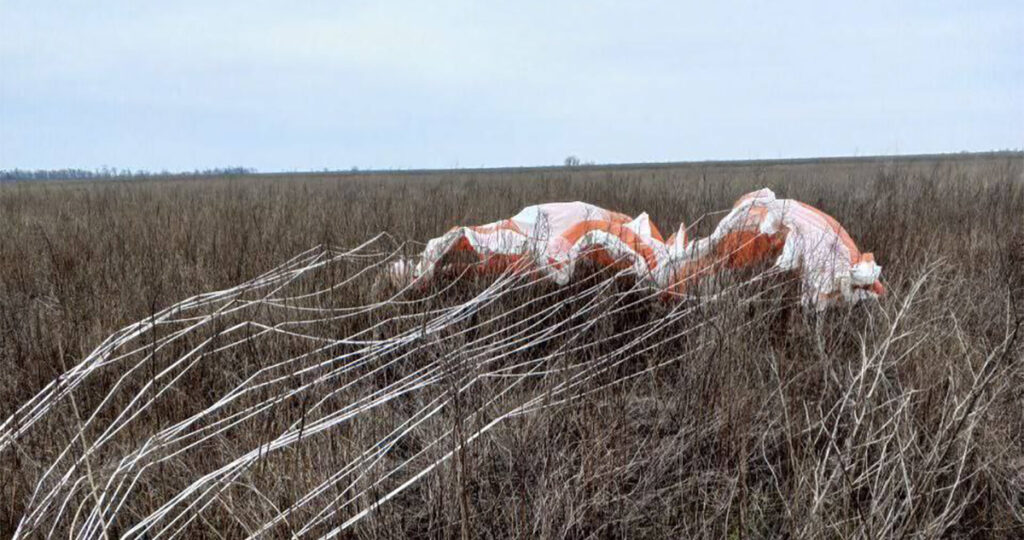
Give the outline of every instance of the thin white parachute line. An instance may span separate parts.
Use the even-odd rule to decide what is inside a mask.
[[[372,258],[381,259],[373,263],[364,267],[355,273],[347,277],[340,282],[334,283],[329,287],[312,292],[298,295],[286,296],[269,296],[261,299],[260,303],[282,307],[290,308],[287,303],[313,298],[330,293],[349,284],[357,279],[361,276],[375,270],[384,265],[392,259],[400,255],[403,245],[400,245],[392,251]],[[340,253],[334,256],[334,259],[346,259],[351,257],[348,253]],[[359,306],[352,308],[341,308],[344,309],[360,309],[367,306]]]
[[[328,487],[324,483],[322,485],[302,499],[300,502],[305,505],[305,501],[309,500],[311,496],[323,491]],[[377,481],[374,485],[366,489],[371,489],[392,474],[398,471],[402,466],[393,470]],[[415,456],[412,458],[410,458],[410,461],[414,459],[431,447],[435,443],[431,443],[431,444]],[[491,402],[495,401],[499,397],[505,393],[508,389],[512,389],[510,386],[507,390],[500,393],[491,400]],[[347,493],[354,483],[360,479],[358,477],[349,487],[342,491],[342,494]],[[475,378],[474,380],[467,384],[464,388],[460,389],[460,391],[465,391],[468,386],[475,382]],[[337,482],[340,479],[337,477],[331,477],[331,483]],[[260,530],[266,530],[270,525],[266,525]],[[290,512],[294,510],[295,506],[294,506],[288,510]],[[472,360],[467,360],[467,363],[472,363]],[[371,463],[370,466],[371,467],[376,463]],[[302,530],[307,530],[309,526],[308,526]],[[477,363],[478,366],[482,365],[482,363]],[[383,458],[383,455],[380,455],[380,458]],[[303,534],[301,530],[299,534]],[[485,374],[481,374],[480,377],[481,377]],[[404,432],[408,434],[408,431]],[[271,524],[277,521],[275,520]],[[322,510],[321,514],[324,512]],[[390,448],[390,445],[387,447]],[[380,444],[380,442],[377,443]]]
[[[78,439],[82,438],[84,432],[107,403],[116,395],[116,391],[132,373],[143,366],[145,362],[153,356],[150,354],[122,375],[100,403],[86,421],[80,424],[78,432],[72,439],[51,466],[44,474],[37,485],[37,489],[32,498],[33,503],[38,493],[38,489],[48,477],[56,466],[63,461],[64,456],[68,454]],[[61,482],[67,481],[69,475],[92,451],[92,447],[83,451],[83,454],[61,480]],[[63,396],[69,394],[78,385],[70,385]],[[144,393],[140,393],[132,401],[132,405]],[[131,409],[130,405],[123,410],[120,416]],[[47,411],[43,410],[37,415],[37,419]],[[185,361],[181,359],[177,362]],[[61,395],[56,398],[60,399]]]
[[[94,359],[101,358],[130,340],[143,334],[168,315],[187,309],[193,309],[203,304],[210,304],[236,293],[263,288],[282,282],[277,290],[312,268],[322,265],[322,254],[316,254],[317,248],[312,248],[262,276],[235,287],[214,293],[205,293],[188,299],[162,311],[158,314],[115,333],[83,361],[48,386],[15,412],[0,428],[15,424],[19,427],[13,432],[4,432],[0,444],[0,451],[25,432],[49,410],[55,403],[72,392],[97,363]],[[107,401],[105,399],[64,450],[38,483],[32,501],[38,494],[38,488],[65,456]],[[230,302],[203,318],[206,322],[223,313]],[[132,370],[123,375],[107,397],[112,395]],[[17,418],[19,413],[23,414],[27,411],[33,415],[26,419]],[[178,333],[178,337],[199,326],[198,324]],[[52,390],[62,383],[63,388],[57,394]],[[87,457],[90,451],[83,452],[83,457]],[[371,239],[366,245],[375,241]],[[163,341],[160,346],[167,345]]]
[[[652,343],[638,350],[631,352],[629,356],[624,357],[614,363],[600,366],[600,370],[593,370],[585,374],[585,377],[580,378],[580,373],[572,376],[577,379],[563,387],[559,387],[553,390],[550,395],[567,393],[573,388],[579,386],[603,372],[606,372],[639,355],[652,349],[678,339],[697,329],[696,327],[690,327],[676,334],[671,335],[661,340]],[[525,414],[546,408],[565,404],[570,401],[596,393],[609,387],[650,372],[680,360],[682,355],[676,357],[672,357],[642,370],[631,373],[621,378],[605,384],[565,398],[535,407],[524,407],[518,414]],[[713,318],[698,324],[698,328],[710,324]],[[732,329],[739,330],[753,323],[749,322]],[[703,343],[697,347],[706,347],[708,343]],[[608,355],[613,357],[615,352]]]
[[[256,464],[276,452],[407,396],[435,387],[451,372],[466,372],[455,396],[484,381],[507,377],[510,381],[460,422],[476,418],[528,379],[568,372],[562,382],[504,412],[459,444],[470,444],[506,418],[560,405],[622,381],[606,382],[595,388],[583,387],[624,362],[704,326],[694,325],[661,340],[650,341],[668,326],[697,311],[699,307],[732,293],[728,287],[693,304],[674,304],[667,314],[633,325],[628,341],[590,360],[554,365],[567,355],[603,348],[617,336],[581,337],[608,318],[667,295],[627,268],[602,279],[596,272],[576,281],[568,297],[560,287],[537,295],[536,286],[549,280],[542,267],[507,269],[478,294],[451,307],[445,296],[458,280],[408,301],[403,299],[419,286],[414,279],[383,300],[342,308],[300,305],[311,300],[326,301],[328,296],[377,272],[404,247],[388,252],[359,252],[383,236],[379,236],[351,250],[334,252],[318,246],[299,254],[271,271],[235,287],[192,297],[112,334],[89,355],[22,405],[0,427],[0,452],[23,435],[94,373],[141,355],[109,389],[40,478],[15,533],[17,538],[33,533],[49,515],[53,535],[75,500],[79,500],[68,532],[84,538],[103,534],[111,523],[124,521],[123,509],[144,475],[154,466],[180,456],[256,418],[302,398],[304,411],[280,433],[201,477],[126,530],[126,538],[136,534],[179,535],[223,492]],[[285,338],[320,344],[310,351],[257,368],[211,404],[145,438],[141,444],[124,454],[98,489],[83,465],[169,392],[206,356],[267,340]],[[443,391],[347,464],[260,527],[254,535],[264,534],[316,501],[333,486],[347,479],[348,485],[301,528],[305,534],[401,474],[451,435],[451,428],[397,466],[378,471],[397,444],[445,411],[453,396]],[[322,406],[371,379],[376,374],[450,342],[458,350],[457,358],[423,365],[337,409],[321,413]],[[86,435],[119,392],[166,348],[209,327],[213,332],[146,378],[138,392],[96,434]],[[280,294],[299,279],[308,279],[313,270],[356,259],[367,262],[344,279],[312,293]],[[392,314],[337,338],[318,335],[308,325],[342,321],[388,309]],[[367,507],[346,521],[348,528],[451,457],[452,450]],[[556,351],[508,365],[505,361],[547,344],[561,344]],[[287,319],[268,323],[251,318],[226,327],[213,323],[256,310],[252,315]],[[319,396],[308,410],[303,396],[342,376],[347,380]],[[263,389],[272,391],[239,409],[231,403]],[[518,304],[487,313],[500,299],[525,296]],[[678,360],[688,352],[622,378],[626,380]],[[631,275],[639,278],[626,290],[615,290],[618,278]],[[340,347],[354,348],[318,362],[315,358]],[[184,325],[157,339],[156,327]],[[181,317],[181,313],[217,306],[205,315]],[[306,312],[331,315],[299,320],[290,315]],[[245,335],[220,344],[224,337],[245,331]],[[47,483],[59,466],[64,474]],[[82,452],[68,461],[70,453],[81,446]],[[255,291],[262,295],[254,300],[244,298]],[[354,490],[363,481],[370,481],[369,487]]]
[[[274,442],[267,445],[268,449],[274,449],[278,448],[282,446],[282,438],[287,438],[288,434],[287,433],[278,439],[280,440]],[[500,288],[502,284],[501,279],[497,282],[486,290],[491,292],[493,289]],[[481,297],[485,299],[489,296],[494,296],[492,295],[482,294],[476,297],[481,299]],[[237,460],[237,462],[232,464],[236,465],[241,464],[245,465],[244,460]],[[308,431],[312,428],[316,428],[316,425],[310,426],[308,425],[304,428]],[[468,305],[472,305],[471,301],[461,305],[462,309],[463,308]],[[171,500],[165,507],[177,502],[177,500]],[[209,477],[205,477],[205,479],[201,479],[201,483],[210,480]],[[187,508],[180,513],[184,513],[189,508]],[[159,509],[157,513],[163,513]],[[136,531],[134,529],[130,532],[134,533]],[[287,443],[287,440],[283,441]],[[222,471],[228,467],[225,467]],[[137,525],[143,525],[142,523]]]
[[[599,371],[607,371],[626,361],[630,360],[646,351],[659,345],[677,339],[687,333],[693,332],[696,328],[690,327],[681,332],[666,338],[642,349],[634,351],[620,360],[610,365],[604,367]],[[606,384],[598,388],[603,389],[622,382],[629,379],[654,370],[679,360],[686,355],[679,355],[650,367],[639,372]],[[513,410],[508,412],[507,416],[511,416],[525,414],[534,410],[538,410],[542,407],[535,407],[531,408],[536,401],[530,401]],[[405,483],[393,492],[385,496],[377,502],[382,503],[410,485],[410,483]],[[364,511],[354,519],[349,521],[335,532],[339,531],[355,523],[361,516],[364,517],[368,512]],[[557,401],[547,406],[553,406],[556,404],[563,404],[579,396],[573,396],[571,397]],[[577,381],[563,389],[555,390],[560,393],[580,384],[586,380],[581,381]],[[550,392],[533,399],[538,400],[543,400],[550,399]],[[613,357],[621,352],[620,350],[605,354],[605,358]],[[756,280],[751,280],[746,283],[739,284],[737,288],[756,282]],[[632,343],[642,342],[646,336],[641,336]],[[443,461],[452,455],[448,453],[439,461]],[[586,378],[589,379],[594,377],[599,373],[592,373]],[[380,504],[375,503],[370,509],[377,507]],[[631,344],[623,347],[622,350],[628,349]],[[373,486],[366,488],[365,492],[373,487]],[[702,324],[708,324],[711,321],[706,321]],[[485,429],[489,429],[494,425],[490,425]],[[522,378],[516,380],[517,384]],[[539,362],[536,366],[542,365]],[[327,537],[333,536],[330,533]],[[308,530],[308,527],[302,530]],[[529,373],[526,376],[533,374]],[[587,393],[593,393],[593,391]]]
[[[492,289],[496,287],[500,287],[501,285],[500,281],[499,283],[497,283],[492,286]],[[465,305],[472,305],[471,301],[466,304],[465,303],[463,307],[464,309]],[[484,294],[483,294],[479,296],[481,297],[485,297],[488,295]]]
[[[428,309],[424,311],[397,316],[381,321],[355,334],[368,333],[381,326],[406,319],[418,319],[448,312],[458,308],[458,306],[444,306],[433,309]],[[460,282],[456,279],[445,285],[442,289],[416,301],[381,303],[377,307],[395,307],[401,305],[430,304],[442,297],[451,289],[457,288]],[[291,321],[282,321],[281,325],[292,325],[328,322],[336,322],[352,316],[346,313],[346,315]],[[524,275],[535,275],[533,281],[526,281],[520,284],[512,286],[509,293],[530,288],[545,280],[545,278],[537,268]],[[407,286],[404,292],[412,288]],[[463,273],[469,272],[467,268]]]
[[[418,457],[419,453],[417,456],[415,456],[406,462],[402,464],[397,468],[393,470],[385,475],[378,482],[371,486],[364,489],[361,493],[356,495],[356,496],[349,500],[349,502],[342,505],[342,508],[348,504],[355,500],[355,498],[369,490],[374,489],[379,482],[385,478],[389,476],[390,476],[396,472],[402,467],[403,467],[417,457]],[[481,374],[476,378],[470,382],[467,386],[467,387],[475,382],[480,378],[481,378],[487,375],[486,372],[485,374]],[[528,376],[532,374],[533,373],[527,373],[514,383],[513,384],[517,384],[522,380],[523,380]],[[313,525],[311,524],[312,525],[307,525],[307,527],[302,530],[299,534],[302,534],[302,532],[306,531]],[[532,371],[536,370],[538,366],[539,367],[540,363],[536,364]],[[434,442],[427,446],[429,447],[434,445],[437,441]],[[440,440],[444,438],[444,436],[442,436],[442,438],[437,440]],[[423,451],[424,452],[426,451],[426,447]],[[344,493],[348,491],[347,490],[342,492]],[[476,414],[475,412],[474,414],[470,416],[472,416]]]
[[[272,527],[282,521],[286,521],[289,515],[309,502],[346,476],[353,468],[357,467],[364,461],[376,456],[382,456],[403,438],[407,434],[445,407],[448,402],[442,400],[446,394],[442,394],[417,411],[383,438],[366,450],[362,454],[342,468],[337,471],[315,488],[262,526],[254,536],[267,532]]]
[[[353,495],[345,502],[339,505],[337,503],[341,496],[349,492],[359,479],[355,479],[341,494],[320,512],[298,534],[304,534],[331,515],[326,512],[330,509],[335,511],[343,509],[368,492],[375,490],[380,484],[405,466],[411,463],[445,439],[450,438],[453,430],[449,429],[432,442],[428,444],[418,453],[382,475],[370,486]],[[365,515],[405,489],[411,486],[414,481],[451,456],[452,452],[446,454],[441,458],[415,474],[410,481],[404,483],[396,489],[375,502],[366,510],[357,514],[346,526],[356,522],[361,515]],[[496,401],[519,383],[525,380],[530,373],[526,373],[515,380],[504,389],[492,400],[466,418],[461,420],[464,423],[470,421],[485,408]],[[468,387],[482,378],[484,374],[480,374],[459,390],[466,391]],[[476,438],[472,434],[467,443]],[[538,363],[534,369],[542,366]],[[458,450],[461,445],[452,451]]]
[[[373,489],[382,482],[415,460],[451,434],[449,429],[445,434],[429,443],[412,457],[379,478],[375,482],[352,497],[340,506],[336,504],[340,497],[349,492],[361,477],[354,480],[309,523],[297,533],[301,535],[307,532],[319,522],[329,516],[328,510],[341,510],[366,492]],[[479,409],[470,415],[470,419],[481,410],[497,400],[512,389],[526,377],[522,377],[508,386],[493,397]],[[325,491],[330,485],[323,483],[315,490],[302,499],[303,504],[309,500],[311,496]],[[464,392],[480,378],[476,376],[457,391]],[[368,466],[367,470],[381,460],[385,456],[381,453],[379,458]],[[337,482],[339,478],[331,478],[331,483]],[[407,434],[412,430],[407,430],[399,436]],[[427,473],[432,467],[421,472]],[[260,530],[265,531],[266,526]],[[439,407],[434,412],[440,411]],[[593,320],[588,324],[594,324]]]
[[[116,331],[92,351],[84,360],[50,383],[28,401],[17,409],[11,416],[0,424],[0,451],[2,451],[35,422],[41,414],[37,411],[42,403],[45,409],[51,402],[60,400],[69,392],[97,361],[124,343],[146,332],[159,321],[166,319],[170,314],[212,303],[234,292],[255,287],[261,287],[272,281],[277,273],[283,272],[302,259],[321,248],[317,246],[296,255],[275,269],[247,282],[225,290],[196,295],[163,310],[153,316]],[[28,419],[23,418],[27,409],[33,416]],[[20,426],[13,431],[9,431],[12,425]],[[54,394],[59,389],[60,393]]]
[[[59,485],[65,483],[83,462],[107,439],[115,434],[127,424],[122,419],[154,383],[172,368],[186,361],[214,338],[209,338],[187,354],[175,361],[173,365],[165,369],[156,377],[147,382],[141,391],[136,394],[127,407],[123,408],[114,421],[106,429],[72,464],[59,481]],[[37,484],[37,492],[32,496],[34,501],[39,487],[75,445],[76,440],[83,438],[84,432],[107,403],[115,395],[118,388],[136,369],[140,369],[144,363],[141,362],[131,368],[119,378],[113,389],[106,395],[100,405],[95,408],[93,413],[79,428],[78,432],[61,453]],[[147,404],[151,403],[172,386],[163,386]],[[128,421],[140,414],[145,408],[139,408],[128,417]],[[42,501],[41,509],[45,508],[47,499],[57,492],[53,491]],[[202,358],[192,361],[189,365],[193,365]]]
[[[210,338],[176,361],[147,383],[118,415],[97,440],[92,443],[72,465],[62,477],[59,482],[64,483],[68,481],[70,477],[98,446],[102,445],[104,440],[118,431],[124,425],[121,420],[127,412],[132,410],[134,405],[156,381],[171,369],[184,362],[197,351],[215,338]],[[122,375],[89,417],[85,421],[80,423],[77,433],[67,445],[54,462],[44,473],[37,484],[37,488],[32,497],[33,502],[39,488],[47,480],[54,469],[72,449],[80,438],[84,441],[84,434],[107,403],[113,399],[123,382],[136,370],[141,368],[147,359],[151,359],[155,351],[131,368]],[[150,403],[171,387],[166,385],[151,399]],[[319,261],[321,257],[315,257],[304,268],[310,268]],[[205,319],[209,321],[222,311],[219,309]],[[294,273],[285,283],[297,278],[302,273]],[[133,419],[142,409],[128,417]],[[45,507],[48,496],[43,502]]]
[[[257,300],[249,301],[244,300],[238,301],[245,307],[249,307],[249,304],[265,305],[271,307],[278,307],[292,310],[301,309],[297,306],[289,306],[287,302],[300,300],[320,294],[325,294],[345,286],[354,281],[360,276],[380,266],[393,257],[397,255],[402,248],[400,245],[395,251],[376,255],[371,258],[383,259],[365,267],[355,274],[347,277],[340,282],[334,284],[329,288],[302,295],[281,297],[271,294]],[[355,257],[354,253],[336,253],[332,255],[326,252],[322,254],[327,257],[326,264]],[[201,319],[203,317],[191,317],[193,318],[170,319],[163,322],[167,323],[184,322]],[[366,306],[357,306],[340,309],[357,310],[385,303],[385,301],[374,304]],[[304,268],[303,272],[307,271],[313,268]]]
[[[154,534],[158,537],[185,515],[197,515],[192,508],[197,504],[213,500],[206,496],[219,487],[221,492],[229,483],[251,465],[271,452],[285,447],[298,440],[299,433],[289,432],[275,439],[250,451],[223,467],[204,476],[158,510],[138,523],[126,532],[126,536],[143,533],[148,533],[152,526],[168,513],[179,503],[189,499],[189,495],[198,492],[198,496],[192,498],[192,502],[188,504],[161,529]],[[321,420],[311,425],[304,426],[305,435],[311,436],[359,414],[373,409],[382,404],[386,403],[422,386],[421,382],[379,396],[368,404],[357,409],[339,418],[331,418],[329,422]]]
[[[382,353],[387,353],[397,345],[403,344],[404,342],[393,339],[391,340],[381,340],[380,343],[389,345],[389,347],[383,348],[375,352]],[[249,380],[251,380],[265,371],[279,367],[283,364],[290,362],[291,360],[274,365],[265,367],[250,376]],[[303,369],[298,372],[293,372],[289,374],[260,384],[261,385],[266,385],[283,380],[292,376],[297,373],[301,373]],[[330,362],[334,362],[347,356],[353,356],[361,353],[365,350],[357,350],[342,356],[333,358]],[[319,378],[310,384],[318,384],[323,382],[334,375],[332,374]],[[306,368],[303,370],[310,370],[322,368],[326,363]],[[405,336],[410,339],[418,339],[422,337],[418,331],[415,335]],[[348,364],[342,368],[341,371],[346,371],[353,367],[359,367],[352,364]],[[242,389],[244,391],[249,391],[256,387],[250,387]],[[210,409],[198,414],[202,415],[210,412]],[[246,386],[247,381],[243,381],[239,386]],[[234,395],[230,395],[227,397],[235,397]],[[216,405],[222,404],[222,402],[218,402]]]
[[[516,416],[567,403],[572,400],[591,394],[668,365],[697,352],[708,344],[702,344],[696,349],[671,358],[639,371],[605,384],[589,391],[538,406],[537,401],[549,401],[553,393],[549,391],[511,410],[495,419],[481,430],[469,437],[466,442],[467,444],[505,419]],[[340,527],[323,536],[323,538],[333,537],[367,515],[373,510],[398,494],[435,467],[452,456],[457,448],[419,472],[411,479],[385,495],[347,521]],[[563,393],[604,371],[612,369],[622,363],[638,356],[650,349],[678,338],[697,329],[693,327],[688,327],[682,331],[641,349],[634,351],[615,362],[589,374],[586,379],[575,381],[564,388],[558,388],[554,392]],[[418,454],[381,478],[389,476],[412,461]],[[423,451],[450,435],[450,431],[426,447]],[[621,350],[607,353],[603,358],[610,358],[619,354]],[[375,484],[350,499],[349,504],[358,496],[374,488]],[[533,373],[528,373],[517,379],[514,384],[520,382]],[[309,531],[314,522],[302,529],[299,534]],[[642,337],[634,340],[633,344],[643,341]],[[701,324],[710,324],[710,319]],[[594,363],[601,364],[600,360]],[[628,349],[628,345],[622,348]]]

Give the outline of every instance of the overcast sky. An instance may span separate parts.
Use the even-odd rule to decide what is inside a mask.
[[[1018,0],[999,2],[855,2],[723,3],[556,1],[471,2],[419,1],[402,2],[20,1],[0,0],[0,168],[121,167],[176,170],[239,165],[266,171],[347,168],[463,167],[558,164],[569,154],[597,163],[942,152],[1024,148],[1024,4]]]

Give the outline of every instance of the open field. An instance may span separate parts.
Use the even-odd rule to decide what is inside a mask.
[[[629,356],[567,403],[512,418],[462,448],[456,445],[477,427],[463,411],[507,408],[557,388],[558,377],[540,378],[488,402],[497,386],[457,390],[470,374],[462,363],[432,388],[390,402],[350,423],[312,435],[243,473],[185,530],[191,537],[234,537],[253,533],[433,398],[447,394],[453,404],[393,450],[381,468],[424,452],[460,449],[417,483],[344,533],[359,537],[715,537],[978,536],[1010,539],[1024,533],[1024,158],[1019,153],[896,160],[878,159],[525,170],[296,175],[126,181],[0,184],[0,421],[88,354],[113,332],[192,295],[226,288],[262,274],[314,246],[354,247],[383,230],[400,240],[426,241],[456,224],[494,221],[538,201],[582,200],[633,215],[646,210],[663,233],[731,204],[739,195],[760,187],[813,204],[839,219],[864,250],[874,252],[890,294],[882,302],[816,315],[802,311],[793,284],[775,282],[738,290],[729,301],[704,301],[659,331],[659,346]],[[105,449],[86,458],[83,484],[102,484],[126,449],[221,396],[263,363],[309,352],[305,343],[283,340],[208,356],[181,379],[176,391],[149,409]],[[46,468],[64,447],[82,453],[74,433],[125,371],[103,370],[13,445],[0,449],[0,536],[13,535]],[[331,391],[318,386],[299,402],[278,408],[149,470],[117,520],[103,524],[116,537],[215,465],[260,446],[306,413],[306,404]],[[548,294],[487,332],[415,346],[416,355],[326,403],[335,407],[430,364],[462,357],[467,342],[492,355],[506,336],[500,327],[555,309],[548,325],[573,319],[589,298],[580,287],[559,291],[540,283],[501,297],[478,316],[507,314],[529,299]],[[569,337],[603,345],[557,356],[561,366],[579,365],[623,349],[632,329],[664,317],[671,308],[656,300],[637,302],[627,283],[614,283],[628,309],[610,306],[597,324]],[[375,300],[369,277],[359,277],[353,287],[330,297],[330,306],[357,306]],[[325,534],[382,495],[370,491],[308,532]],[[374,323],[374,315],[314,327],[318,335],[339,339]],[[297,291],[318,290],[352,275],[344,265],[336,274],[315,271]],[[466,301],[486,285],[471,283],[436,297],[443,307]],[[267,535],[285,538],[317,513],[303,508]],[[564,343],[552,339],[517,353],[516,362],[559,351]],[[60,533],[78,525],[70,512],[41,514]],[[68,497],[70,507],[88,509],[98,491],[85,487]],[[119,392],[111,409],[128,404],[132,392]],[[706,234],[716,219],[708,217],[696,229]],[[450,441],[440,450],[428,448],[432,440]],[[161,363],[186,353],[175,348]],[[146,376],[127,385],[142,389]]]

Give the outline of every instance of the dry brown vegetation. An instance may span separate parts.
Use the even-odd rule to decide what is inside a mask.
[[[554,388],[559,378],[539,378],[494,402],[491,382],[458,392],[472,369],[452,360],[517,320],[555,312],[548,325],[578,317],[586,282],[560,290],[541,283],[502,297],[473,320],[506,313],[538,296],[525,310],[466,337],[453,327],[437,342],[415,345],[416,354],[327,403],[328,410],[427,365],[451,365],[435,388],[394,401],[357,420],[307,438],[247,471],[184,531],[194,537],[240,537],[252,532],[439,394],[450,397],[452,406],[393,450],[389,462],[407,459],[432,440],[449,438],[456,455],[345,533],[360,537],[796,537],[981,536],[1007,538],[1024,536],[1024,160],[1019,154],[894,161],[873,159],[790,164],[684,165],[676,167],[374,175],[256,177],[0,185],[0,421],[89,353],[112,332],[192,295],[225,288],[261,274],[314,245],[355,246],[382,230],[399,239],[427,240],[457,223],[479,223],[508,216],[529,203],[578,199],[632,214],[646,210],[663,231],[729,205],[742,193],[761,187],[813,204],[839,219],[864,249],[875,253],[890,293],[882,302],[818,314],[802,311],[794,285],[779,280],[736,291],[729,301],[701,303],[658,331],[659,346],[631,354],[569,402],[512,418],[462,448],[456,445],[477,427],[464,412],[507,407]],[[300,340],[281,340],[209,355],[183,378],[176,391],[142,416],[107,449],[87,459],[89,482],[101,482],[126,449],[223,394],[262,363],[310,351]],[[44,471],[125,369],[102,371],[12,446],[0,451],[0,535],[13,534]],[[307,414],[306,405],[331,390],[318,386],[306,397],[151,470],[119,519],[105,525],[113,538],[215,465],[260,445]],[[623,346],[633,329],[663,318],[674,308],[655,300],[639,301],[627,283],[613,282],[614,301],[595,324],[566,338],[601,345],[558,357],[559,366],[584,363]],[[364,305],[380,294],[366,278],[320,305]],[[317,323],[315,334],[340,338],[373,324],[380,312],[337,324]],[[470,282],[436,297],[446,306],[460,305],[487,284]],[[566,343],[553,338],[517,353],[512,363],[559,351]],[[302,286],[317,291],[351,271],[313,272]],[[268,534],[285,538],[312,515],[299,511]],[[147,378],[140,375],[102,414],[124,407]],[[355,513],[345,508],[310,532],[323,534]],[[87,506],[94,493],[85,488],[70,504]],[[65,534],[75,524],[63,517],[54,530]],[[280,314],[248,314],[275,324]],[[176,349],[153,363],[168,362],[186,349]],[[364,509],[376,496],[370,492],[355,507]],[[417,313],[400,305],[385,314]]]

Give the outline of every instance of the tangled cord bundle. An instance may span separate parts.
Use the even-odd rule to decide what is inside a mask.
[[[105,533],[128,538],[180,537],[206,521],[232,494],[265,499],[258,484],[269,481],[291,451],[314,456],[316,480],[303,483],[304,494],[283,508],[266,499],[265,511],[238,524],[249,536],[309,535],[330,538],[355,525],[383,505],[401,498],[434,470],[511,418],[567,404],[668,365],[709,354],[720,311],[709,308],[725,300],[732,307],[764,301],[764,294],[789,287],[794,277],[763,273],[717,284],[713,294],[667,303],[624,271],[607,268],[586,275],[565,287],[557,287],[538,269],[512,267],[480,285],[454,279],[426,287],[417,280],[396,289],[379,279],[408,248],[382,234],[353,249],[312,248],[257,278],[228,289],[192,297],[115,333],[0,423],[0,453],[26,454],[32,439],[59,437],[57,433],[39,433],[47,417],[60,414],[75,429],[44,460],[42,473],[14,535],[20,538],[57,534],[88,539]]]

